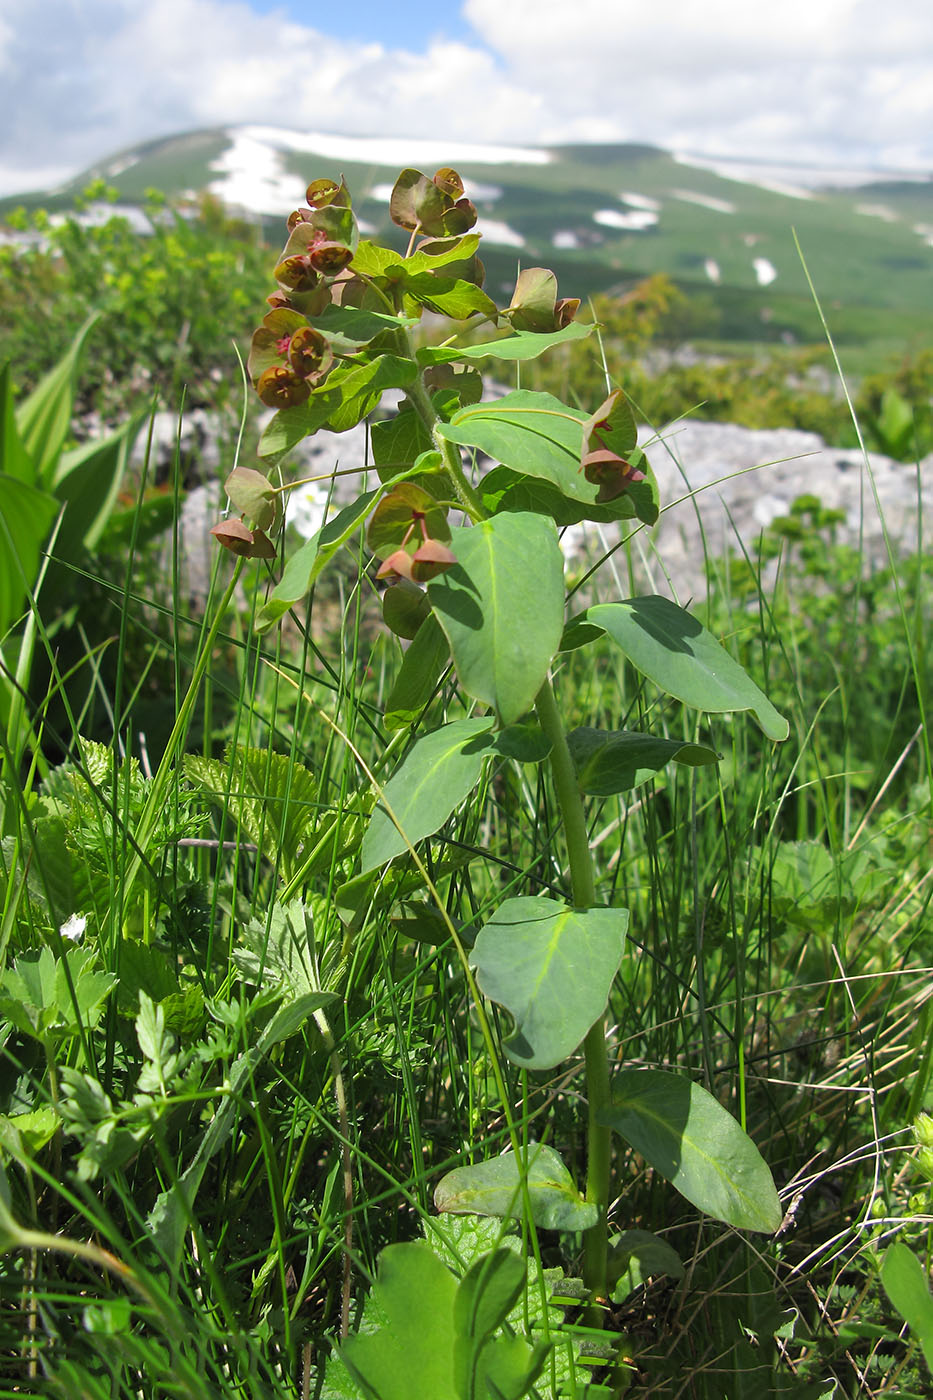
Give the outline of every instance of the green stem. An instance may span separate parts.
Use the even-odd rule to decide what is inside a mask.
[[[438,417],[420,374],[406,389],[405,394],[413,408],[428,429],[436,448],[440,453],[458,499],[466,513],[475,521],[487,518],[488,514],[476,492],[464,473],[458,448],[437,432]],[[414,354],[407,334],[405,353],[409,358],[414,359]]]
[[[609,1064],[605,1037],[607,1020],[603,1014],[591,1028],[584,1041],[584,1050],[588,1106],[586,1199],[598,1209],[598,1221],[584,1234],[584,1280],[594,1301],[607,1297],[608,1211],[611,1153],[611,1129],[598,1122],[599,1112],[608,1107],[610,1100]],[[536,710],[541,727],[551,744],[550,763],[567,845],[572,895],[575,906],[586,910],[596,904],[595,878],[583,803],[551,681],[546,681],[536,697]],[[602,1308],[591,1306],[587,1321],[592,1325],[602,1325]]]
[[[611,1155],[611,1130],[598,1122],[598,1114],[610,1104],[609,1062],[606,1046],[606,1018],[603,1014],[589,1031],[584,1042],[588,1108],[586,1200],[597,1207],[597,1221],[584,1235],[584,1280],[594,1301],[607,1297],[608,1228],[607,1224]],[[550,763],[567,846],[573,903],[581,909],[592,908],[596,902],[595,878],[583,803],[551,681],[547,679],[536,697],[536,711],[543,731],[551,742]],[[420,375],[405,393],[431,433],[459,498],[474,521],[485,519],[489,514],[463,472],[458,449],[437,432],[438,418]],[[589,1325],[600,1326],[603,1321],[603,1308],[594,1302],[587,1314]],[[409,340],[406,352],[413,357]]]

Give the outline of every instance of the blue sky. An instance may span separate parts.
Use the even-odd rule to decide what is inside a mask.
[[[0,0],[0,194],[47,186],[144,139],[206,127],[259,124],[353,135],[539,145],[590,141],[647,142],[696,155],[727,155],[860,168],[933,169],[933,5],[914,0],[780,0],[780,5],[728,0],[464,0],[453,3],[303,3],[297,0]]]
[[[366,41],[380,41],[389,48],[403,47],[417,50],[424,47],[425,40],[437,36],[480,44],[479,36],[462,14],[460,5],[448,3],[429,3],[425,0],[411,0],[407,3],[380,3],[376,0],[362,0],[358,3],[331,4],[325,7],[318,3],[307,3],[303,0],[251,0],[251,6],[257,13],[284,12],[292,19],[313,28],[322,27],[333,37]]]

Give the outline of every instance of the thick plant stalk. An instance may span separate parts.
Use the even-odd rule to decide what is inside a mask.
[[[607,1295],[607,1268],[608,1238],[607,1219],[611,1149],[611,1129],[600,1124],[597,1116],[609,1103],[609,1067],[605,1041],[605,1018],[603,1014],[591,1028],[584,1041],[588,1109],[586,1198],[599,1212],[597,1222],[584,1234],[584,1280],[595,1301]],[[577,908],[588,909],[596,904],[594,869],[587,833],[584,808],[562,722],[550,680],[546,681],[536,697],[536,710],[542,729],[551,744],[550,763],[567,845],[573,903]],[[591,1322],[601,1320],[601,1309],[591,1310]]]
[[[595,1301],[607,1297],[608,1226],[607,1221],[611,1151],[611,1129],[598,1123],[599,1112],[609,1106],[609,1066],[605,1042],[606,1018],[602,1015],[585,1037],[584,1048],[588,1107],[586,1200],[598,1208],[597,1222],[584,1234],[584,1281]],[[585,819],[585,812],[561,718],[550,679],[545,681],[535,700],[535,708],[543,731],[551,743],[550,763],[567,846],[573,905],[587,910],[596,904],[595,878]],[[476,521],[488,515],[462,470],[458,451],[435,431],[438,419],[430,399],[420,379],[405,392],[431,432],[458,497]],[[597,1326],[602,1320],[602,1310],[598,1305],[590,1310],[589,1322]]]

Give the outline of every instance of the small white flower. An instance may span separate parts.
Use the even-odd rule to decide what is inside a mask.
[[[87,917],[76,914],[72,914],[60,927],[59,931],[62,937],[76,943],[83,935],[87,925]]]

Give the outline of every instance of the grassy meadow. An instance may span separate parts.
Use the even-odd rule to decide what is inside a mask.
[[[166,477],[145,450],[151,409],[208,409],[226,437],[221,475],[255,463],[258,405],[237,362],[270,288],[275,251],[207,200],[196,219],[167,221],[142,242],[119,224],[59,230],[44,250],[0,253],[1,360],[10,359],[0,512],[14,564],[1,569],[0,789],[0,1397],[177,1400],[367,1397],[338,1350],[347,1333],[404,1325],[367,1297],[385,1247],[423,1238],[458,1277],[478,1252],[502,1243],[529,1261],[525,1286],[496,1333],[540,1343],[545,1360],[527,1391],[463,1388],[457,1395],[564,1397],[921,1397],[930,1395],[933,1327],[907,1264],[909,1309],[891,1278],[898,1243],[929,1273],[933,1235],[933,960],[930,697],[933,566],[921,553],[878,564],[833,542],[831,520],[780,522],[731,557],[705,559],[709,591],[691,609],[791,722],[786,743],[768,743],[746,713],[698,714],[653,686],[609,643],[557,653],[551,670],[560,710],[571,724],[641,730],[717,751],[718,764],[664,767],[627,792],[589,797],[586,822],[601,904],[630,910],[628,941],[607,1008],[610,1070],[664,1067],[698,1079],[741,1123],[772,1171],[786,1217],[775,1237],[731,1229],[694,1208],[639,1153],[616,1147],[609,1229],[626,1238],[602,1329],[579,1303],[580,1232],[536,1227],[530,1217],[437,1214],[433,1193],[443,1174],[521,1141],[547,1140],[580,1182],[586,1176],[582,1054],[542,1073],[497,1053],[509,1014],[478,997],[463,963],[488,914],[506,895],[567,893],[567,858],[551,776],[532,756],[488,758],[480,783],[429,841],[361,881],[358,855],[375,794],[421,734],[475,713],[451,669],[401,722],[398,680],[406,649],[382,621],[382,586],[359,534],[278,629],[255,626],[281,565],[215,553],[207,598],[193,603],[172,525],[197,468],[178,454]],[[691,411],[751,425],[811,427],[842,446],[859,438],[910,463],[932,448],[929,348],[891,358],[891,317],[860,348],[852,417],[826,346],[768,349],[721,334],[696,365],[651,368],[690,328],[691,299],[661,275],[638,283],[633,302],[596,298],[602,351],[549,352],[532,382],[589,408],[618,383],[653,423]],[[37,511],[10,424],[15,403],[20,435],[55,503],[42,552],[31,562],[16,545],[17,512]],[[631,548],[592,558],[581,596],[612,600],[638,591]],[[51,389],[42,381],[95,310],[103,313]],[[408,1396],[440,1400],[412,1378]]]

